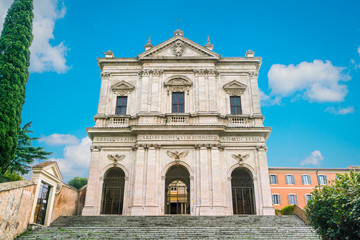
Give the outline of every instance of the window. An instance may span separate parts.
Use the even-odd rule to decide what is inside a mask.
[[[117,97],[116,110],[116,115],[126,115],[127,100],[127,96],[119,96]]]
[[[318,175],[318,180],[320,185],[324,185],[327,184],[327,179],[326,175]]]
[[[173,92],[172,95],[172,113],[184,113],[184,92]]]
[[[278,194],[272,194],[272,203],[275,205],[280,205],[281,203],[280,195]]]
[[[270,176],[270,184],[278,184],[278,179],[277,175],[273,174],[271,175]]]
[[[306,205],[309,199],[310,200],[312,196],[311,194],[305,194],[305,201]]]
[[[295,194],[289,194],[288,197],[289,205],[293,205],[298,204],[298,202],[297,195]]]
[[[239,96],[231,96],[230,98],[231,114],[234,115],[240,115],[242,114],[241,103],[241,97]]]
[[[286,180],[286,184],[295,184],[294,175],[287,175],[285,176]]]
[[[310,185],[311,184],[311,180],[310,175],[302,175],[302,183],[305,185]]]

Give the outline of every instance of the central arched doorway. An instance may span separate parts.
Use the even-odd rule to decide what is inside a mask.
[[[232,172],[231,177],[232,196],[233,208],[233,214],[255,214],[254,188],[253,179],[251,172],[245,168],[237,168]]]
[[[119,168],[113,167],[108,170],[104,175],[102,202],[101,214],[122,214],[123,208],[124,196],[125,174],[123,170]]]
[[[180,165],[173,166],[167,171],[165,181],[165,214],[190,214],[190,175],[186,168]]]

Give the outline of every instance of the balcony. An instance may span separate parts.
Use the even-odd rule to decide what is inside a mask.
[[[230,127],[254,127],[255,125],[255,119],[252,119],[248,117],[240,116],[228,116],[227,119],[227,126]]]
[[[190,123],[190,119],[189,115],[168,115],[167,118],[167,125],[189,125]]]

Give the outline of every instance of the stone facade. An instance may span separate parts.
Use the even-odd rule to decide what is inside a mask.
[[[170,169],[180,167],[189,173],[187,184],[189,194],[188,215],[233,215],[232,176],[233,170],[239,168],[246,169],[252,177],[254,213],[260,215],[274,215],[271,199],[265,143],[272,129],[263,125],[264,116],[261,114],[258,84],[258,73],[262,60],[249,50],[244,57],[223,57],[212,51],[213,45],[209,42],[204,47],[184,37],[182,30],[177,30],[174,37],[153,47],[150,41],[145,45],[146,51],[133,58],[115,58],[111,51],[105,52],[105,58],[98,58],[98,64],[101,70],[101,85],[98,111],[95,117],[95,126],[86,130],[93,142],[87,191],[83,215],[98,215],[103,213],[102,209],[105,199],[103,186],[106,175],[110,169],[119,168],[123,171],[124,188],[121,206],[123,215],[166,215],[166,191]],[[184,94],[184,113],[174,113],[172,109],[172,97],[174,92]],[[233,95],[241,98],[241,114],[231,114],[230,99]],[[117,99],[122,96],[127,97],[126,114],[116,115]]]

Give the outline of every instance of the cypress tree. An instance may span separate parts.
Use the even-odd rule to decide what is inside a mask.
[[[29,76],[28,68],[30,64],[30,53],[29,48],[33,38],[32,32],[33,8],[33,0],[15,0],[9,9],[5,19],[0,39],[0,174],[4,174],[14,156],[19,132],[20,131],[22,107],[25,101],[25,86],[28,80]]]

